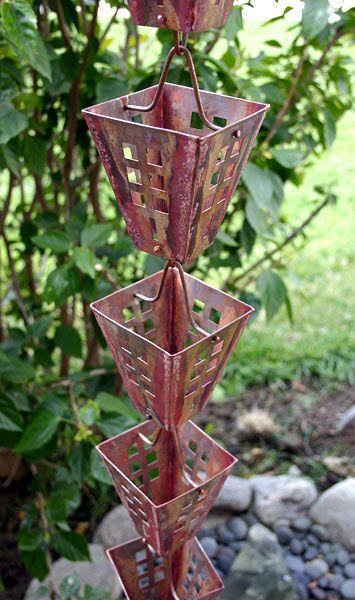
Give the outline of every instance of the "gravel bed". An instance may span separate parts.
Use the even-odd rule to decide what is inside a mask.
[[[326,528],[321,525],[312,522],[308,516],[299,516],[290,521],[283,519],[275,524],[274,531],[282,548],[284,561],[292,577],[295,590],[299,599],[304,600],[312,599],[319,600],[355,600],[355,553],[349,553],[341,544],[332,542]],[[226,578],[236,556],[247,542],[248,531],[250,526],[260,521],[253,513],[248,513],[241,516],[234,517],[210,529],[202,528],[198,535],[202,545],[222,579]]]

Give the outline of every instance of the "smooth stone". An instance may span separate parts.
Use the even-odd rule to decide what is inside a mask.
[[[324,492],[313,505],[310,511],[310,515],[313,520],[326,527],[329,531],[331,538],[342,543],[350,551],[355,551],[355,478],[353,477],[344,480],[336,484]]]
[[[293,572],[301,572],[305,570],[305,565],[301,558],[297,556],[295,556],[291,554],[287,554],[285,557],[285,563],[289,570]]]
[[[311,526],[311,533],[312,533],[322,542],[328,542],[330,538],[329,532],[327,528],[321,525],[316,523]]]
[[[309,507],[316,499],[318,494],[314,483],[309,479],[297,476],[279,475],[281,476],[255,476],[250,481],[255,494],[254,509],[261,521],[267,525],[272,525],[277,522],[280,518],[294,519],[301,514],[304,514]]]
[[[330,553],[331,549],[331,545],[329,543],[325,542],[320,544],[320,549],[321,551],[324,555]]]
[[[293,534],[291,529],[289,527],[281,526],[276,528],[275,529],[275,533],[280,544],[282,545],[286,545],[290,543],[293,538]]]
[[[206,553],[209,558],[213,558],[217,555],[218,549],[218,545],[215,539],[211,537],[205,537],[200,540],[200,543],[202,547]]]
[[[335,552],[325,553],[324,557],[329,566],[331,567],[335,564],[336,560],[336,554],[334,553]]]
[[[236,554],[236,551],[229,546],[219,546],[218,549],[217,556],[218,560],[220,557],[226,557],[234,559]]]
[[[259,523],[259,519],[257,517],[254,513],[248,513],[244,515],[243,516],[243,517],[248,526],[250,527],[255,524]]]
[[[313,546],[309,546],[306,550],[304,554],[304,560],[309,561],[313,560],[314,559],[318,557],[319,551],[317,547]]]
[[[329,568],[328,565],[325,560],[319,558],[310,561],[306,563],[306,572],[313,578],[311,579],[316,579],[328,572]]]
[[[290,524],[290,520],[286,518],[279,518],[274,524],[274,529],[278,528],[279,527],[285,527],[289,528],[291,523]]]
[[[354,578],[355,580],[355,563],[348,563],[344,568],[344,572],[347,578],[352,579],[350,578]]]
[[[326,592],[322,589],[318,587],[314,587],[316,588],[312,588],[310,592],[311,596],[311,598],[313,598],[316,600],[326,600]]]
[[[102,546],[106,549],[122,544],[137,537],[137,532],[126,508],[121,504],[108,512],[98,526],[93,535],[93,542]]]
[[[336,559],[337,563],[341,566],[345,566],[350,560],[350,556],[348,552],[346,550],[342,549],[338,551],[336,555]]]
[[[335,564],[332,568],[335,573],[342,574],[343,572],[343,567],[339,565]]]
[[[351,553],[350,556],[351,561],[354,562],[355,562],[355,553]]]
[[[330,576],[329,588],[336,591],[340,590],[340,588],[344,580],[344,578],[342,574],[339,574],[335,573]]]
[[[230,543],[229,546],[230,547],[237,552],[238,552],[244,547],[245,543],[245,541],[234,541]]]
[[[219,600],[242,600],[260,599],[265,600],[296,600],[291,577],[285,567],[282,557],[282,552],[275,534],[262,525],[257,523],[250,528],[247,540],[242,549],[236,557],[225,582],[225,589]]]
[[[233,533],[229,530],[225,524],[221,524],[223,525],[219,525],[216,529],[216,532],[218,541],[222,543],[227,545],[231,542],[235,540],[235,537]]]
[[[309,530],[311,526],[311,520],[306,516],[302,516],[302,515],[293,519],[291,525],[296,531],[309,531]]]
[[[340,590],[343,597],[348,600],[355,600],[355,580],[349,579],[342,583]]]
[[[306,537],[308,543],[313,545],[315,546],[319,546],[320,542],[318,538],[313,534],[308,534]]]
[[[234,555],[233,557],[227,556],[221,556],[218,561],[219,568],[221,569],[223,573],[228,574],[229,571],[234,561]]]
[[[214,509],[229,510],[236,512],[244,512],[250,507],[252,500],[252,487],[250,481],[233,475],[230,475],[226,480],[214,504]]]
[[[327,590],[329,587],[330,581],[330,577],[328,576],[323,576],[319,579],[318,583],[321,588]]]
[[[300,583],[296,583],[294,587],[295,587],[295,592],[296,590],[298,600],[309,600],[309,593],[307,587]]]
[[[233,517],[229,522],[227,526],[231,530],[234,535],[234,539],[240,541],[238,540],[242,540],[246,539],[248,532],[248,527],[245,521],[240,517]]]
[[[304,549],[304,545],[301,541],[297,539],[293,539],[290,544],[289,548],[291,552],[295,555],[301,555]]]
[[[122,589],[116,574],[102,546],[95,544],[89,544],[90,561],[83,561],[73,562],[64,558],[60,558],[52,564],[50,574],[44,581],[40,582],[36,579],[32,580],[25,594],[25,600],[31,600],[38,597],[38,591],[40,587],[48,587],[50,581],[56,593],[60,599],[60,585],[65,578],[75,573],[78,575],[81,582],[81,591],[83,592],[85,586],[88,585],[96,589],[101,589],[107,592],[110,598],[116,598],[120,596]],[[50,594],[45,594],[40,596],[41,600],[50,600]]]

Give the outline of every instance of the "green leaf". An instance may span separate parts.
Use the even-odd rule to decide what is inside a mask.
[[[28,332],[30,337],[41,339],[45,336],[52,321],[52,317],[48,315],[44,315],[39,318],[33,323],[28,326]]]
[[[144,268],[146,275],[151,275],[163,269],[166,261],[161,257],[152,255],[148,255],[145,260],[144,267]]]
[[[266,208],[269,204],[272,198],[273,192],[273,183],[270,171],[263,169],[252,163],[248,163],[244,169],[242,177],[247,188],[254,200],[261,210]]]
[[[48,442],[52,438],[56,431],[59,423],[59,418],[54,414],[41,409],[39,409],[37,413],[26,427],[22,436],[18,443],[15,447],[15,451],[21,454],[25,454],[32,451],[40,448]]]
[[[96,449],[93,447],[90,456],[90,469],[92,477],[96,480],[100,482],[111,486],[112,482],[110,477]]]
[[[30,4],[25,0],[8,0],[2,2],[1,13],[2,20],[5,36],[11,45],[16,56],[30,65],[43,76],[50,80],[51,78],[51,70],[48,52],[38,31],[36,15],[32,9]]]
[[[25,114],[19,111],[8,101],[0,102],[0,144],[5,144],[11,139],[16,136],[23,131],[28,127],[28,120]]]
[[[260,208],[253,198],[248,198],[245,210],[248,221],[251,226],[255,231],[261,235],[265,234],[267,230],[267,226],[266,215],[264,211]]]
[[[58,531],[52,538],[51,542],[53,547],[59,555],[64,557],[72,561],[90,561],[88,546],[87,542],[83,536],[73,531]]]
[[[41,544],[43,537],[41,529],[23,529],[19,531],[18,541],[19,549],[22,551],[28,552],[36,550]]]
[[[20,176],[21,165],[18,157],[6,144],[0,144],[0,158],[2,156],[7,166],[14,175]]]
[[[80,247],[74,249],[73,255],[74,261],[79,270],[93,278],[95,277],[95,256],[89,248],[78,248]]]
[[[80,336],[78,332],[74,327],[67,325],[60,325],[57,329],[55,335],[55,341],[65,355],[81,358],[82,354],[82,341]]]
[[[258,290],[264,307],[265,307],[267,318],[269,321],[276,314],[285,300],[286,299],[287,291],[284,283],[277,273],[271,270],[263,273],[258,277],[257,284]]]
[[[82,422],[89,426],[93,425],[100,416],[100,409],[97,403],[90,399],[85,405],[80,408],[79,413],[80,418]]]
[[[324,113],[323,132],[324,144],[326,148],[329,148],[333,143],[336,136],[336,125],[334,120],[329,110],[325,110]]]
[[[24,141],[24,145],[23,150],[25,162],[27,167],[30,172],[40,176],[42,176],[45,169],[46,147],[46,142],[42,139],[37,136],[27,136]]]
[[[272,155],[279,164],[286,168],[291,169],[296,168],[303,158],[303,152],[299,149],[293,149],[280,146],[279,148],[273,147],[270,151]]]
[[[256,238],[256,233],[255,231],[247,219],[244,219],[243,225],[240,231],[240,238],[241,244],[247,255],[251,254]]]
[[[0,358],[0,377],[9,382],[19,384],[26,383],[33,378],[35,374],[35,370],[33,366],[19,359],[15,358],[11,356],[8,357],[1,353]]]
[[[96,397],[96,401],[101,410],[105,412],[120,414],[129,418],[138,419],[139,415],[132,406],[129,399],[126,400],[103,391],[99,393]]]
[[[96,224],[91,226],[84,229],[81,234],[81,241],[82,245],[91,248],[95,248],[104,245],[107,241],[111,233],[112,229],[111,224]]]
[[[116,76],[112,76],[104,78],[100,78],[97,84],[96,91],[96,102],[99,103],[119,97],[127,93],[128,87],[127,81],[122,80]]]
[[[61,231],[53,231],[51,232],[45,233],[37,235],[32,238],[32,242],[39,248],[52,250],[56,254],[67,252],[69,248],[70,240],[66,233]]]
[[[35,552],[32,551],[28,552],[21,552],[21,559],[25,566],[27,570],[32,576],[40,580],[38,581],[43,581],[48,574],[47,558],[43,549],[37,548]]]
[[[17,432],[22,431],[22,418],[17,409],[14,403],[9,397],[5,398],[0,398],[0,429],[8,431],[13,431]]]
[[[237,244],[235,240],[228,234],[225,231],[221,230],[220,230],[217,235],[217,239],[225,245],[231,247],[237,247]]]
[[[308,42],[316,36],[325,28],[328,22],[329,14],[329,4],[328,0],[305,0],[302,16],[302,31],[305,38]]]
[[[69,296],[79,290],[79,280],[77,276],[76,269],[73,269],[70,263],[65,263],[51,272],[47,279],[44,296],[47,301],[54,301],[57,305],[61,305]]]

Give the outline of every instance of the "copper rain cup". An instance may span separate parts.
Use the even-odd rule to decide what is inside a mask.
[[[255,309],[185,273],[185,281],[189,307],[197,324],[205,330],[207,335],[197,332],[191,324],[184,296],[181,276],[177,268],[169,267],[164,285],[160,286],[165,271],[159,272],[93,303],[91,307],[108,344],[127,391],[136,409],[144,415],[152,415],[162,428],[169,430],[187,421],[202,410],[219,378],[225,364],[238,341],[249,317]],[[147,302],[137,298],[136,293],[153,297],[161,286],[161,298],[155,302]]]
[[[233,4],[233,0],[128,0],[128,4],[134,21],[137,25],[149,26],[169,29],[186,33],[191,31],[204,31],[214,28],[221,28],[225,23]]]
[[[129,512],[138,532],[160,556],[176,550],[197,533],[213,504],[227,476],[235,464],[237,460],[189,420],[174,433],[161,430],[153,420],[149,420],[119,435],[99,444],[97,449],[106,466],[122,502]]]
[[[146,252],[183,262],[192,262],[212,243],[219,229],[269,105],[207,92],[199,92],[204,112],[209,121],[220,127],[217,131],[213,131],[201,121],[194,90],[187,87],[165,83],[154,108],[146,112],[124,109],[128,105],[145,107],[152,103],[158,90],[157,86],[87,108],[83,112],[115,194],[121,212],[125,220],[128,233],[137,247]],[[174,52],[174,48],[167,61],[168,67]],[[189,56],[185,47],[181,49]]]
[[[153,553],[144,539],[139,538],[109,549],[107,553],[118,575],[125,593],[128,600],[172,600],[170,570],[167,560]],[[174,556],[173,560],[173,569],[178,571],[175,583],[175,590],[180,600],[212,600],[216,598],[223,588],[223,584],[196,537],[183,546],[178,558],[178,564],[174,566]]]

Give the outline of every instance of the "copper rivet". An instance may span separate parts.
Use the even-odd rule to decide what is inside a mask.
[[[160,25],[164,23],[165,22],[165,18],[164,16],[160,14],[160,15],[157,16],[157,21],[159,25],[160,23]]]
[[[237,130],[233,132],[233,136],[237,138],[240,138],[241,134],[241,131],[239,130]]]
[[[153,250],[155,251],[153,252],[159,252],[161,250],[161,246],[160,244],[156,244],[158,245],[154,246]]]

